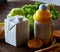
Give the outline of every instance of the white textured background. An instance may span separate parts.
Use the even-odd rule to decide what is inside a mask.
[[[37,1],[42,2],[51,3],[57,5],[59,5],[60,7],[60,0],[34,0],[32,1]]]

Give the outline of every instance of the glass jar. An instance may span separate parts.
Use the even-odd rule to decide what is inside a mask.
[[[54,22],[53,21],[46,24],[41,24],[43,23],[37,22],[35,20],[34,25],[34,38],[40,39],[44,42],[42,43],[47,45],[50,41],[53,36],[52,37],[54,26]]]

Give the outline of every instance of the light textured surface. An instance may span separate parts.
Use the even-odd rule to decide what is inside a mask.
[[[6,0],[9,1],[30,1],[28,0]]]
[[[59,5],[60,7],[60,0],[7,0],[10,1],[37,1],[41,2],[50,3],[57,5]]]
[[[42,2],[51,3],[57,5],[59,5],[60,7],[60,0],[34,0],[32,1],[37,1]]]

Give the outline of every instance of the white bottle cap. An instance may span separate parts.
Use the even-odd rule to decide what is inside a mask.
[[[46,4],[41,4],[39,7],[40,10],[46,10],[47,8]]]

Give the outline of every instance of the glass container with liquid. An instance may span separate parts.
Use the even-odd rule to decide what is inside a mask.
[[[51,39],[52,35],[52,16],[49,10],[48,8],[47,10],[47,6],[43,4],[42,3],[39,7],[39,8],[34,15],[34,38],[41,39],[43,42],[43,44],[48,44]]]

